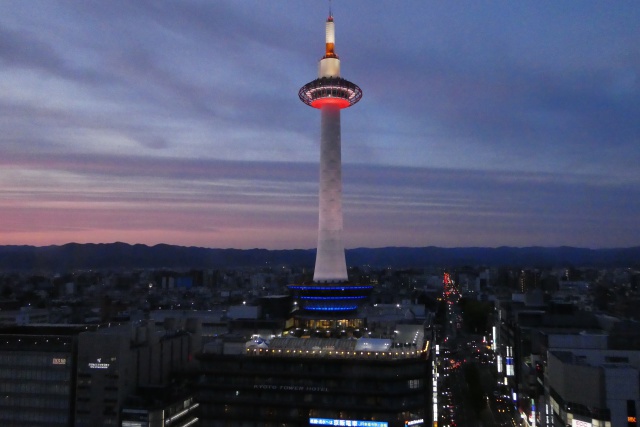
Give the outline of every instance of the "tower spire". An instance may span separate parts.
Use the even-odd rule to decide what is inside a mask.
[[[288,286],[298,297],[300,309],[307,313],[314,312],[329,315],[343,315],[339,313],[358,311],[359,304],[366,299],[372,290],[372,285],[357,285],[348,283],[348,277],[343,240],[341,149],[341,122],[340,111],[358,102],[362,96],[362,91],[357,85],[340,77],[340,61],[334,51],[335,37],[333,17],[331,11],[326,23],[326,54],[319,62],[318,78],[301,87],[298,94],[302,102],[321,111],[318,241],[313,279],[313,284],[294,285]]]
[[[329,16],[327,19],[325,26],[325,45],[326,43],[325,54],[322,59],[332,58],[339,59],[335,51],[335,26],[334,22],[333,17],[330,10]]]

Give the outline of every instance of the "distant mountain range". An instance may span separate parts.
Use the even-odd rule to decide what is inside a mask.
[[[32,246],[0,246],[0,271],[41,271],[64,272],[77,269],[121,269],[148,268],[197,269],[288,265],[306,267],[313,267],[316,250],[217,249],[168,245],[164,244],[149,246],[139,244],[133,245],[118,242],[107,244],[83,244],[71,243],[59,246],[36,247]],[[506,266],[539,267],[587,266],[600,267],[625,267],[640,266],[640,247],[609,249],[591,249],[568,247],[529,247],[523,248],[505,247],[493,248],[387,247],[383,248],[358,248],[345,251],[348,265],[370,265],[376,267],[404,268],[434,266],[451,267],[467,265],[473,266],[482,265],[490,267]]]

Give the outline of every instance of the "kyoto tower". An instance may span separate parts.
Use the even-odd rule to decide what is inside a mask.
[[[342,234],[343,228],[342,202],[341,145],[340,110],[358,102],[362,96],[362,91],[358,86],[340,77],[340,60],[334,51],[335,43],[335,28],[333,18],[330,14],[326,22],[326,47],[325,54],[319,62],[318,78],[303,86],[299,91],[299,97],[306,104],[321,110],[321,140],[318,243],[313,282],[342,282],[347,280],[347,272]]]
[[[358,102],[362,96],[362,91],[357,85],[340,77],[340,60],[335,51],[335,29],[333,17],[330,13],[325,25],[325,54],[319,62],[318,71],[318,78],[305,85],[297,92],[301,101],[321,111],[320,173],[319,180],[319,215],[318,238],[313,284],[288,286],[296,293],[302,311],[307,313],[322,311],[324,315],[343,315],[357,310],[361,303],[367,298],[373,286],[349,284],[346,265],[345,253],[342,235],[343,227],[342,199],[341,146],[341,109],[349,107]]]

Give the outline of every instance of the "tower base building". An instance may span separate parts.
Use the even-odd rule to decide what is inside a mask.
[[[431,389],[430,342],[425,340],[424,324],[400,325],[399,334],[387,339],[347,338],[274,338],[268,342],[257,340],[248,342],[243,355],[206,352],[196,356],[197,368],[191,374],[190,384],[196,400],[200,405],[198,415],[201,426],[218,427],[244,426],[259,427],[304,427],[318,425],[393,427],[430,424],[430,414],[424,412],[430,407]]]

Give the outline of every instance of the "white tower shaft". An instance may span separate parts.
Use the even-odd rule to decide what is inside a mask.
[[[321,141],[319,205],[319,218],[318,241],[314,275],[313,282],[342,282],[348,280],[342,235],[343,227],[342,202],[341,146],[340,109],[332,105],[323,105],[321,109]]]

